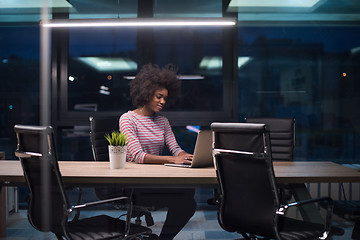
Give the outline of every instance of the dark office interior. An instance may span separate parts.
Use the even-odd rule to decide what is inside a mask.
[[[330,161],[341,164],[360,165],[360,2],[356,0],[319,0],[310,7],[244,6],[232,6],[229,0],[58,0],[47,9],[41,0],[30,3],[23,1],[0,3],[0,151],[5,152],[6,159],[15,159],[16,139],[13,129],[15,124],[41,125],[52,125],[54,129],[59,160],[84,161],[92,160],[89,133],[90,127],[89,116],[120,116],[133,108],[129,92],[129,81],[145,63],[152,63],[161,66],[171,63],[177,67],[182,80],[181,98],[162,113],[168,117],[178,142],[188,153],[193,151],[196,135],[190,128],[209,129],[212,122],[244,122],[247,117],[263,117],[296,118],[294,161]],[[152,27],[56,28],[44,30],[38,22],[45,17],[51,19],[160,18],[230,18],[236,20],[236,26],[216,27],[197,26],[175,27]],[[200,189],[196,198],[206,206],[206,200],[212,193],[212,189]],[[24,208],[27,190],[19,188],[19,206]],[[360,197],[359,185],[354,185],[352,189],[354,198]]]

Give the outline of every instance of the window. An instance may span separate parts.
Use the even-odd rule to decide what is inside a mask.
[[[39,124],[39,32],[38,27],[29,26],[15,27],[0,27],[0,78],[1,82],[0,95],[0,151],[5,151],[8,158],[14,158],[13,154],[16,146],[13,130],[15,124]]]
[[[68,88],[68,111],[125,111],[132,107],[129,95],[128,82],[136,75],[138,66],[137,35],[137,29],[120,28],[114,29],[71,29],[69,45],[69,78],[67,82]],[[223,107],[222,64],[222,38],[221,29],[166,29],[155,29],[153,35],[156,36],[154,46],[154,58],[153,63],[162,66],[171,63],[177,67],[182,81],[182,96],[178,104],[169,109],[176,111],[221,111]]]
[[[110,28],[104,28],[102,29],[71,29],[69,35],[69,56],[68,69],[69,75],[67,80],[68,92],[68,104],[67,106],[69,111],[99,111],[97,112],[127,110],[131,107],[131,102],[128,85],[130,77],[135,75],[137,71],[137,53],[136,40],[137,34],[136,29]]]
[[[182,81],[182,91],[181,98],[177,105],[173,106],[168,110],[179,111],[223,111],[223,94],[222,71],[222,30],[218,28],[192,29],[165,29],[161,28],[155,30],[155,62],[162,66],[168,63],[172,63],[178,66],[180,78]]]
[[[355,162],[359,160],[359,120],[360,110],[355,107],[359,101],[360,84],[358,83],[360,64],[359,44],[360,32],[358,26],[339,27],[333,26],[310,26],[303,27],[243,27],[239,33],[239,59],[246,57],[249,61],[239,67],[239,118],[259,116],[274,117],[296,117],[296,158],[302,160],[329,160],[342,163]]]

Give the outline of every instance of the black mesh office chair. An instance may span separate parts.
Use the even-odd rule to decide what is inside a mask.
[[[119,117],[95,117],[91,116],[89,119],[90,123],[90,138],[91,146],[93,157],[95,161],[109,161],[108,147],[108,143],[104,136],[109,133],[115,130],[118,131],[119,129]],[[106,187],[108,188],[99,187],[95,188],[95,192],[97,197],[101,199],[112,197],[115,195],[123,194],[124,195],[128,195],[133,191],[130,189],[125,189],[122,187],[114,185],[116,186]],[[151,226],[154,225],[153,219],[150,212],[148,207],[134,205],[131,217],[136,219],[135,221],[139,226],[141,223],[141,217],[144,215],[147,226]],[[121,207],[119,204],[115,207]]]
[[[15,155],[20,159],[27,185],[29,189],[28,216],[29,221],[34,228],[40,231],[54,233],[58,239],[72,239],[76,240],[85,239],[126,239],[151,233],[151,229],[130,223],[129,216],[125,221],[105,215],[101,215],[85,218],[74,217],[70,222],[69,219],[74,211],[105,203],[124,201],[128,203],[127,213],[130,217],[132,209],[132,204],[127,197],[118,197],[101,201],[86,203],[79,205],[71,206],[67,197],[57,160],[54,139],[53,129],[49,126],[35,126],[15,125],[14,130],[16,134],[18,143]]]
[[[245,121],[249,123],[261,123],[266,124],[269,129],[270,133],[270,138],[272,157],[272,161],[293,161],[294,157],[295,135],[295,118],[246,118]]]
[[[89,119],[90,123],[90,130],[91,128],[90,134],[91,150],[92,148],[93,157],[95,161],[109,161],[108,147],[108,143],[106,139],[105,138],[105,134],[110,133],[113,131],[118,131],[119,129],[119,118],[118,116],[114,117],[95,117],[91,116]]]
[[[326,197],[288,204],[286,205],[280,205],[271,157],[271,150],[269,146],[269,136],[266,124],[236,123],[211,123],[214,139],[213,148],[216,171],[220,188],[220,203],[218,213],[218,219],[221,226],[224,230],[231,232],[238,232],[246,239],[254,239],[255,236],[270,239],[301,240],[316,239],[325,238],[333,234],[330,227],[332,211],[332,199]],[[285,217],[284,214],[289,207],[312,203],[323,201],[328,203],[326,219],[325,224],[320,224],[303,221]],[[245,141],[244,147],[239,147],[239,141]]]
[[[249,118],[245,118],[245,121],[249,123],[261,123],[266,124],[269,129],[269,136],[271,148],[271,155],[273,161],[294,161],[295,133],[295,118],[280,118],[252,117]],[[280,194],[281,202],[285,202],[290,200],[293,194],[292,188],[296,187],[296,185],[283,184],[279,185]]]
[[[255,136],[253,133],[245,134],[240,135],[236,133],[232,133],[228,132],[224,137],[222,134],[216,134],[213,138],[216,144],[223,144],[228,149],[242,149],[242,151],[255,152],[259,152],[270,151],[263,148],[269,148],[270,143],[266,144],[263,142],[264,140],[262,135]],[[214,189],[214,198],[208,199],[207,203],[211,205],[219,205],[220,195],[218,189]],[[247,124],[249,129],[253,124]],[[232,126],[228,122],[226,126]],[[214,137],[219,138],[215,140]],[[229,134],[232,137],[228,137]],[[235,125],[238,123],[234,123]]]
[[[334,200],[334,206],[333,213],[338,216],[349,221],[354,223],[354,226],[351,237],[353,239],[360,239],[360,201],[358,200],[348,200],[346,195],[344,189],[343,183],[339,183],[342,191],[342,195],[344,200]],[[322,203],[320,207],[325,207]]]

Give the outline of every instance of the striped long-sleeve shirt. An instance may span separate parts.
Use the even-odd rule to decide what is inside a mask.
[[[119,123],[121,132],[127,135],[128,139],[127,150],[127,161],[134,161],[137,163],[144,163],[144,161],[146,154],[161,155],[165,144],[174,156],[178,155],[182,150],[177,143],[168,120],[166,117],[156,113],[154,116],[143,116],[138,114],[133,111],[129,111],[121,116]]]

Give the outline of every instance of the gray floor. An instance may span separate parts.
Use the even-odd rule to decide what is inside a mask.
[[[235,233],[228,233],[221,229],[217,221],[217,215],[215,210],[198,210],[196,213],[181,232],[177,235],[176,240],[201,240],[205,239],[218,240],[235,239],[241,237]],[[39,240],[44,239],[49,240],[56,239],[54,235],[50,233],[43,233],[39,232],[30,226],[26,216],[26,210],[20,210],[19,213],[11,214],[7,222],[7,238],[0,238],[0,239],[5,240]],[[351,240],[351,233],[353,224],[351,223],[335,217],[334,220],[335,225],[343,227],[345,230],[345,235],[340,237],[334,237],[333,240]],[[159,233],[162,225],[162,221],[164,220],[166,212],[162,211],[156,211],[152,213],[156,225],[152,227],[154,233]],[[83,211],[81,216],[88,216],[103,213],[116,217],[120,216],[119,211],[99,210],[94,211]]]

